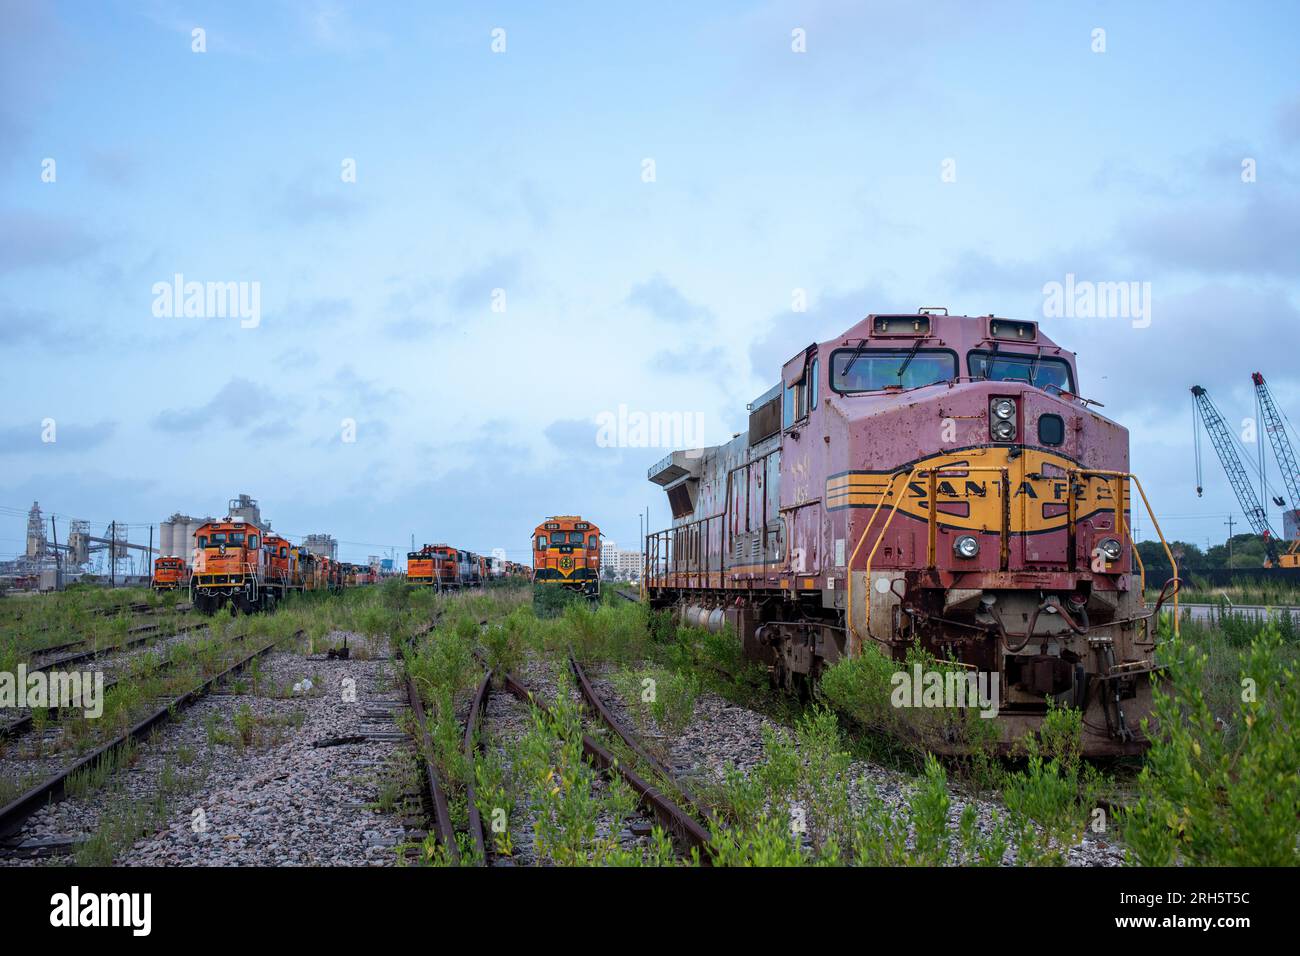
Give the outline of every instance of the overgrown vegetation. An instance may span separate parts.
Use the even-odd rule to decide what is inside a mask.
[[[1263,625],[1244,649],[1235,649],[1241,637],[1224,634],[1216,642],[1206,628],[1187,633],[1163,649],[1174,670],[1174,679],[1157,687],[1154,720],[1147,730],[1153,742],[1138,780],[1138,802],[1124,818],[1124,835],[1133,861],[1146,865],[1297,865],[1300,861],[1300,689],[1297,685],[1295,644],[1286,642],[1276,622]]]

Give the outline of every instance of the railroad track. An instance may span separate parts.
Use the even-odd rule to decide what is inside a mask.
[[[568,662],[588,709],[622,741],[623,745],[673,789],[686,804],[693,807],[707,820],[710,827],[717,827],[716,816],[668,768],[646,750],[633,732],[619,721],[598,694],[577,659],[571,653]],[[659,822],[684,846],[699,850],[702,863],[711,855],[711,834],[693,815],[663,792],[605,751],[608,757]],[[605,756],[589,751],[603,769],[610,769]],[[584,750],[588,746],[584,737]]]
[[[27,713],[0,727],[0,739],[17,737],[33,728],[34,720],[32,713]],[[128,673],[123,676],[106,681],[101,691],[106,698],[107,693],[122,682],[133,680],[143,675],[136,673]],[[175,664],[175,658],[169,656],[153,665],[152,671],[154,675],[170,669]],[[53,719],[59,719],[61,715],[61,708],[51,706],[49,713]],[[248,635],[240,634],[231,638],[231,645],[242,643]],[[177,633],[185,633],[200,626],[196,625]],[[74,704],[71,709],[77,709]]]
[[[240,658],[223,670],[186,691],[169,699],[137,722],[122,734],[96,748],[0,808],[0,853],[19,856],[31,854],[16,837],[28,818],[50,803],[67,797],[67,782],[72,775],[95,767],[100,761],[111,759],[128,746],[151,735],[156,727],[168,721],[201,699],[222,681],[238,673],[258,658],[275,648],[282,639],[269,642]],[[305,632],[299,631],[294,636],[301,639]]]
[[[146,602],[140,602],[118,607],[97,609],[87,612],[93,617],[112,617],[127,613],[143,615],[152,615],[169,609],[159,606],[151,605]],[[48,623],[33,629],[32,634],[43,634],[60,625],[56,623]],[[171,609],[180,614],[188,613],[192,608],[192,604],[175,604]],[[12,624],[18,624],[24,618],[20,616],[7,623]],[[42,648],[39,650],[51,650],[55,648]],[[71,644],[58,647],[75,646]]]
[[[27,666],[28,673],[34,673],[98,658],[111,653],[128,650],[146,643],[164,626],[160,623],[136,625],[128,630],[126,640],[119,644],[114,644],[52,658],[42,663]],[[174,632],[175,636],[208,626],[209,621],[200,621],[178,626]],[[60,650],[65,648],[41,649],[35,653],[42,654]],[[68,644],[63,647],[75,647],[84,644],[87,639]]]

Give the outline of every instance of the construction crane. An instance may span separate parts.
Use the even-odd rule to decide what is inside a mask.
[[[1197,497],[1203,494],[1200,430],[1195,427],[1198,419],[1208,434],[1250,526],[1254,533],[1264,537],[1269,566],[1277,562],[1277,548],[1274,534],[1268,523],[1267,512],[1258,499],[1234,446],[1232,436],[1222,416],[1203,387],[1195,385],[1190,388],[1194,398],[1194,440],[1196,463]]]
[[[1300,468],[1286,428],[1286,421],[1278,409],[1262,374],[1256,371],[1252,375],[1260,418],[1269,437],[1289,500],[1290,508],[1300,524]],[[1279,564],[1283,567],[1300,567],[1300,537],[1296,538],[1287,552],[1279,557]],[[1274,499],[1279,506],[1284,506],[1288,503],[1282,499]]]

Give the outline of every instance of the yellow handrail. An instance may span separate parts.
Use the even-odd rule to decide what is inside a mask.
[[[895,483],[903,472],[892,473],[873,506],[871,515],[849,559],[847,570],[847,626],[851,655],[859,650],[854,622],[854,582],[853,565],[887,496],[891,495],[890,512],[878,534],[868,555],[864,572],[868,586],[874,557],[896,513],[900,495],[916,475],[928,473],[932,489],[938,476],[945,471],[972,473],[977,472],[997,472],[1008,480],[1008,466],[973,466],[954,463],[926,469],[918,465],[908,472],[902,486],[894,490]],[[1145,567],[1127,522],[1122,517],[1127,497],[1125,479],[1135,483],[1176,578],[1178,574],[1177,565],[1139,479],[1133,473],[1085,469],[1071,469],[1069,475],[1092,475],[1117,480],[1118,492],[1116,499],[1117,528],[1128,540],[1139,567],[1141,594],[1145,593]],[[934,563],[936,507],[935,496],[932,492],[928,502],[928,534],[927,557],[931,567]],[[1072,538],[1076,514],[1074,495],[1070,493],[1068,522]],[[1174,634],[1179,635],[1178,604],[1178,588],[1173,596]],[[866,626],[869,632],[871,616],[870,597],[865,606]],[[1006,547],[1009,528],[1003,527],[999,533],[1002,546]]]
[[[847,629],[850,645],[850,656],[854,656],[860,648],[854,648],[853,643],[856,639],[856,632],[853,626],[853,564],[878,514],[884,498],[893,487],[894,482],[903,472],[894,472],[889,478],[874,506],[868,521],[849,559],[847,567]],[[914,467],[907,475],[909,481],[918,469]],[[867,605],[869,627],[869,597]]]
[[[1176,561],[1159,525],[1139,478],[1134,474],[1129,472],[1083,469],[1074,469],[1069,474],[1093,475],[1131,480],[1136,485],[1171,566],[1173,578],[1178,579],[1178,569]],[[1141,572],[1140,585],[1143,589],[1142,595],[1145,602],[1145,570],[1135,542],[1125,522],[1119,516],[1118,521],[1130,543],[1132,551],[1137,558]],[[1173,630],[1175,638],[1180,635],[1178,595],[1180,585],[1175,584],[1173,598]],[[1124,498],[1122,482],[1120,499],[1116,504],[1116,515],[1122,515]]]

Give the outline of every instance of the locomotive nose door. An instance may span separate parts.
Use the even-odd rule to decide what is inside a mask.
[[[1054,570],[1066,569],[1068,562],[1068,496],[1070,492],[1068,478],[1064,462],[1034,451],[1027,450],[1018,460],[1019,468],[1013,466],[1010,477],[1013,498],[1012,507],[1020,535],[1020,557],[1024,567]]]

